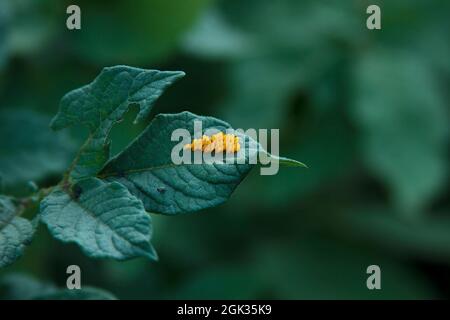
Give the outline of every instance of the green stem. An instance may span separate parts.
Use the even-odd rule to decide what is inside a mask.
[[[27,209],[38,203],[45,197],[49,194],[51,193],[55,186],[52,186],[47,188],[43,188],[39,190],[35,193],[27,197],[20,198],[16,199],[17,203],[18,203],[19,209],[17,213],[17,217],[23,214]]]

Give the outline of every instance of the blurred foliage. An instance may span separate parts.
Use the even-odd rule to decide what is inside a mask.
[[[61,172],[67,168],[74,153],[74,144],[66,134],[56,134],[50,130],[49,125],[50,118],[46,116],[30,110],[22,110],[9,108],[0,110],[0,134],[3,138],[0,141],[0,174],[4,187],[10,190],[14,188],[21,190],[26,184],[30,180],[39,182],[54,175],[59,176]]]
[[[300,172],[285,167],[275,176],[266,177],[254,172],[226,204],[197,214],[174,217],[154,216],[155,246],[159,248],[160,262],[152,263],[139,259],[123,262],[89,260],[74,246],[48,241],[48,233],[42,228],[25,256],[15,265],[0,271],[5,276],[16,271],[27,272],[42,280],[64,285],[67,265],[77,264],[81,267],[83,284],[104,288],[119,298],[282,298],[293,299],[332,298],[450,298],[450,272],[449,117],[450,43],[448,39],[450,2],[442,0],[376,1],[382,11],[382,30],[370,31],[365,26],[369,1],[224,0],[158,1],[81,1],[82,30],[69,32],[65,27],[67,1],[0,1],[0,84],[1,132],[7,132],[3,121],[12,124],[13,109],[28,109],[35,114],[19,124],[21,135],[1,135],[0,169],[10,175],[4,188],[5,193],[26,193],[26,186],[10,186],[9,179],[34,180],[44,187],[61,168],[68,144],[58,148],[58,136],[48,134],[49,141],[42,141],[32,127],[54,113],[63,94],[89,81],[105,66],[123,63],[140,67],[185,71],[187,76],[155,104],[155,113],[188,110],[199,114],[217,116],[239,128],[280,128],[282,155],[303,160],[311,168]],[[16,160],[18,175],[4,168],[5,154],[20,155],[22,135],[33,137],[33,150],[49,159],[46,165],[52,170],[44,170],[35,162],[32,167]],[[133,113],[112,130],[112,148],[115,153],[140,132],[144,125],[132,125]],[[365,288],[366,269],[369,264],[379,264],[382,271],[382,291],[370,291]],[[79,142],[87,133],[80,128],[74,128],[70,138]],[[18,296],[29,297],[27,289],[17,283]]]
[[[392,191],[393,202],[408,215],[420,213],[432,197],[443,188],[446,182],[447,168],[445,156],[448,116],[446,108],[435,79],[425,64],[413,55],[379,50],[364,58],[356,68],[355,73],[357,94],[353,103],[355,123],[361,128],[361,142],[367,166],[386,182]]]
[[[10,274],[2,279],[0,283],[0,296],[2,299],[15,300],[115,300],[116,298],[106,291],[96,288],[84,287],[78,290],[60,289],[49,283],[41,282],[29,276],[21,274]]]

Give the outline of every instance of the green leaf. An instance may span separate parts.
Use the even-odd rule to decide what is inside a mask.
[[[392,52],[380,50],[363,58],[357,65],[355,72],[356,95],[352,108],[353,119],[358,126],[362,135],[362,145],[366,163],[369,169],[387,185],[392,195],[392,199],[397,208],[406,215],[413,216],[423,211],[433,198],[445,187],[448,165],[446,161],[448,122],[449,115],[445,105],[443,92],[441,92],[429,66],[418,58],[410,54],[396,54]]]
[[[183,43],[183,47],[188,53],[206,58],[230,58],[244,56],[257,48],[253,40],[238,30],[236,30],[223,18],[221,13],[216,9],[210,9],[204,13],[195,26],[188,33],[185,37]]]
[[[234,124],[239,127],[247,127],[280,128],[283,122],[283,118],[287,112],[287,108],[290,100],[294,94],[296,89],[301,86],[306,74],[310,75],[313,73],[302,68],[298,59],[269,57],[259,58],[260,57],[236,62],[228,68],[228,81],[231,88],[230,93],[223,101],[222,114]],[[254,81],[255,78],[262,80]]]
[[[140,109],[135,121],[136,122],[147,116],[151,110],[154,103],[169,85],[178,79],[184,76],[183,72],[176,72],[141,69],[125,66],[105,67],[100,74],[92,83],[70,92],[62,98],[59,111],[51,123],[51,127],[56,130],[77,124],[81,124],[89,128],[90,133],[87,141],[80,151],[74,163],[72,175],[76,179],[95,175],[109,158],[109,146],[108,135],[113,125],[121,120],[131,104],[138,104]]]
[[[231,48],[240,49],[239,42],[245,41],[246,49],[234,54],[227,69],[227,84],[229,94],[221,99],[221,117],[228,119],[234,126],[242,127],[285,128],[286,121],[291,119],[288,107],[292,104],[299,93],[308,97],[325,81],[318,81],[319,77],[331,78],[327,73],[335,65],[343,66],[348,56],[348,51],[343,50],[361,39],[365,40],[365,34],[361,32],[359,11],[355,5],[335,1],[324,4],[313,1],[281,0],[281,1],[254,0],[243,3],[236,1],[222,2],[219,6],[220,11],[216,14],[212,11],[208,17],[208,24],[199,30],[193,30],[194,34],[188,38],[187,43],[193,42],[197,46],[191,52],[205,56],[212,55],[216,57],[227,56]],[[221,25],[232,26],[233,33],[226,31]],[[222,45],[214,45],[217,40],[205,41],[210,38],[217,39]]]
[[[406,259],[417,259],[450,265],[450,219],[444,212],[424,215],[423,219],[410,221],[402,218],[398,213],[389,208],[378,205],[372,205],[365,203],[364,206],[358,205],[347,210],[339,215],[339,223],[330,224],[331,227],[345,236],[354,238],[361,242],[368,242],[384,251],[388,251],[398,257],[400,256]]]
[[[360,243],[352,245],[335,238],[318,234],[307,230],[303,230],[302,234],[292,243],[283,242],[278,244],[271,241],[260,241],[257,247],[253,247],[250,251],[253,256],[253,268],[254,276],[258,275],[262,282],[266,284],[266,292],[271,292],[277,299],[372,299],[430,299],[437,298],[438,294],[429,279],[409,264],[390,255],[384,255],[370,247],[365,247]],[[366,285],[367,277],[366,268],[373,264],[379,265],[382,271],[381,290],[368,290]]]
[[[25,248],[31,241],[35,229],[31,223],[26,219],[16,216],[17,212],[17,208],[10,197],[0,196],[0,267],[5,267],[15,262],[22,255]]]
[[[283,0],[276,1],[264,0],[249,0],[244,3],[239,1],[228,1],[221,3],[222,12],[230,25],[253,37],[266,46],[266,50],[260,50],[254,54],[284,50],[300,54],[305,50],[316,50],[325,46],[332,50],[339,44],[353,43],[365,36],[360,27],[361,20],[357,6],[350,2],[331,1],[324,3],[313,1]]]
[[[45,2],[25,1],[18,2],[16,1],[2,1],[0,4],[0,54],[3,45],[7,56],[12,56],[19,55],[24,56],[31,55],[38,52],[44,48],[54,34],[52,27],[56,27],[48,13],[48,6]]]
[[[65,40],[70,40],[71,50],[77,57],[97,65],[106,65],[111,63],[124,62],[137,65],[146,64],[153,64],[168,58],[177,47],[180,38],[191,26],[196,20],[199,13],[209,4],[211,0],[173,0],[169,2],[165,0],[134,0],[132,7],[127,0],[117,0],[109,4],[109,9],[105,11],[102,5],[88,0],[81,0],[76,3],[84,10],[90,13],[83,16],[83,24],[90,32],[66,33]]]
[[[207,300],[216,299],[226,300],[233,299],[253,299],[260,296],[258,294],[265,289],[265,284],[263,280],[256,275],[253,266],[243,263],[237,265],[211,266],[203,266],[193,274],[183,279],[184,281],[176,288],[176,292],[167,298],[172,299]]]
[[[30,180],[39,181],[53,174],[61,173],[70,163],[74,145],[72,140],[65,134],[56,134],[50,130],[48,126],[49,118],[45,116],[29,110],[15,110],[7,109],[0,112],[0,152],[0,173],[5,187],[9,187],[19,185],[21,186]]]
[[[41,202],[40,214],[42,220],[48,227],[54,237],[64,242],[72,242],[78,244],[88,256],[98,258],[113,258],[119,260],[124,260],[139,256],[143,256],[156,260],[157,256],[150,242],[152,232],[151,217],[145,212],[142,202],[129,193],[125,187],[118,183],[106,183],[93,177],[82,181],[75,185],[70,191],[59,188],[54,191]]]
[[[38,295],[33,298],[33,300],[118,300],[115,296],[108,292],[104,290],[91,287],[83,287],[85,288],[71,290],[67,289],[61,289],[49,294],[42,295]]]
[[[58,290],[55,286],[49,283],[40,281],[26,274],[16,273],[6,274],[1,280],[0,283],[0,300],[30,300],[39,295],[45,295],[53,293]]]
[[[247,161],[243,164],[233,163],[212,163],[204,162],[200,164],[173,164],[171,157],[172,150],[180,141],[171,141],[172,132],[177,129],[187,129],[194,138],[194,121],[201,121],[203,130],[215,130],[224,132],[232,127],[225,122],[211,117],[198,116],[189,112],[184,112],[177,114],[160,114],[151,122],[144,132],[121,153],[110,160],[98,176],[111,181],[118,181],[124,185],[135,195],[142,200],[146,209],[151,212],[166,214],[175,214],[196,211],[223,203],[230,197],[233,191],[254,166]],[[240,142],[244,141],[241,148],[250,151],[243,155],[248,159],[250,152],[256,152],[256,148],[252,150],[249,138],[242,135]],[[283,161],[287,161],[292,165],[303,165],[300,163],[283,157]],[[239,152],[236,157],[241,157]]]
[[[8,39],[7,35],[8,19],[9,21],[8,16],[4,10],[0,10],[0,71],[2,70],[4,66],[7,59],[8,51],[7,44],[8,46],[7,39]]]
[[[185,212],[190,212],[217,205],[226,201],[236,187],[250,170],[252,165],[217,164],[175,165],[171,159],[172,148],[180,142],[171,140],[172,132],[179,128],[187,129],[193,137],[194,131],[194,120],[201,120],[204,130],[213,128],[223,132],[230,127],[227,123],[211,117],[200,117],[188,112],[177,114],[160,114],[155,117],[145,131],[121,153],[109,162],[99,176],[110,181],[117,181],[123,184],[135,195],[143,201],[146,210],[157,213],[174,214]]]
[[[9,274],[0,280],[0,299],[13,300],[116,300],[116,298],[110,293],[104,290],[87,286],[80,289],[73,290],[58,288],[52,284],[38,280],[25,274]]]

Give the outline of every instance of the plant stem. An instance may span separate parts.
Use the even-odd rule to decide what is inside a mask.
[[[16,201],[18,202],[19,208],[17,215],[18,216],[22,215],[26,210],[27,209],[38,203],[46,196],[52,191],[55,186],[52,186],[47,188],[43,188],[39,190],[33,194],[27,197],[19,198]]]

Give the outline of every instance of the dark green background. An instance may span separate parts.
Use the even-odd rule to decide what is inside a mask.
[[[282,168],[277,176],[261,176],[255,169],[225,205],[193,214],[171,217],[154,215],[154,245],[161,258],[157,264],[139,258],[126,262],[88,259],[75,245],[64,245],[51,238],[44,226],[40,227],[32,244],[16,264],[0,271],[0,278],[20,271],[43,281],[65,286],[67,265],[78,264],[82,271],[82,284],[104,288],[121,299],[206,298],[361,299],[400,298],[449,298],[450,292],[449,106],[450,42],[449,1],[404,0],[392,1],[203,0],[111,1],[4,0],[0,2],[0,108],[3,133],[21,132],[0,137],[0,158],[21,156],[14,170],[1,168],[9,177],[3,181],[4,193],[25,194],[30,178],[41,186],[53,185],[87,133],[81,127],[72,130],[55,152],[53,143],[39,140],[19,152],[14,149],[36,135],[32,122],[40,122],[43,132],[51,132],[46,123],[57,110],[60,98],[68,91],[90,82],[104,66],[123,64],[145,68],[186,71],[187,76],[168,90],[156,105],[154,113],[188,111],[219,117],[237,128],[280,128],[280,154],[306,162],[310,169]],[[117,152],[142,130],[145,124],[132,125],[134,109],[112,132],[113,150]],[[66,6],[78,3],[82,12],[82,30],[70,31],[65,28]],[[366,267],[372,264],[380,265],[382,274],[382,290],[369,291],[366,287]],[[366,29],[366,7],[377,3],[382,9],[382,30]],[[21,109],[23,119],[12,124],[13,129],[6,130],[5,119],[12,118]]]

